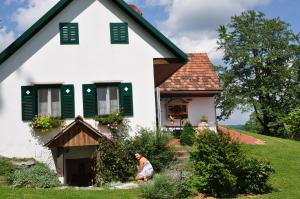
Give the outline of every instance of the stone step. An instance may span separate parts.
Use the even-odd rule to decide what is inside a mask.
[[[178,144],[174,145],[173,146],[175,150],[175,154],[176,162],[174,164],[174,168],[175,166],[176,170],[181,170],[185,168],[189,161],[190,155],[189,151],[190,147],[181,145],[179,142]]]
[[[176,157],[190,157],[190,154],[188,153],[183,153],[185,154],[181,154],[177,155],[175,154]]]
[[[184,154],[186,155],[176,156],[177,159],[189,159],[190,157],[190,155],[188,154]]]
[[[176,170],[184,170],[185,167],[186,169],[187,162],[177,162],[175,166],[173,168]]]
[[[175,151],[175,153],[182,154],[190,153],[188,151],[184,150],[178,150],[180,151]]]

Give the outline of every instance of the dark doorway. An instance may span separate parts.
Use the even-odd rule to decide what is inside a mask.
[[[92,159],[86,158],[84,159],[68,159],[66,160],[67,184],[73,186],[90,186],[93,178],[94,177],[92,169],[94,161]]]

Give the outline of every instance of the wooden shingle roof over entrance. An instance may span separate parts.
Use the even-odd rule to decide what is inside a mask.
[[[73,122],[64,129],[53,138],[47,143],[43,146],[46,146],[50,148],[57,147],[70,147],[91,146],[95,146],[99,145],[99,141],[102,137],[103,138],[110,141],[107,137],[102,134],[96,129],[87,123],[83,121],[83,119],[79,117],[77,117],[74,122]]]
[[[184,94],[182,93],[189,94],[209,94],[211,95],[219,93],[222,91],[222,87],[216,74],[213,69],[212,65],[206,53],[192,53],[188,55],[190,56],[190,60],[182,66],[172,75],[163,83],[160,86],[160,90],[162,94]]]

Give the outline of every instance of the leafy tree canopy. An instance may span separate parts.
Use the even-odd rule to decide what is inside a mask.
[[[224,55],[223,60],[226,65],[219,70],[219,75],[224,87],[224,91],[218,100],[218,106],[221,110],[220,119],[225,119],[229,117],[235,108],[241,108],[247,110],[254,110],[255,116],[257,120],[263,128],[263,133],[267,134],[276,135],[280,134],[280,118],[287,114],[300,104],[299,99],[299,71],[300,59],[299,35],[294,34],[290,27],[290,25],[278,18],[271,19],[267,19],[263,13],[254,11],[247,11],[238,16],[233,16],[230,23],[224,26],[220,26],[218,29],[219,38],[218,42],[219,48],[224,51]]]

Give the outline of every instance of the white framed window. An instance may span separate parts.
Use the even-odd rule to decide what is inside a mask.
[[[107,115],[111,113],[119,111],[119,90],[117,86],[100,86],[102,87],[97,87],[97,110],[98,115]]]
[[[37,102],[38,108],[38,115],[49,115],[53,117],[60,117],[61,115],[61,103],[60,88],[40,88],[37,90],[38,104]]]

